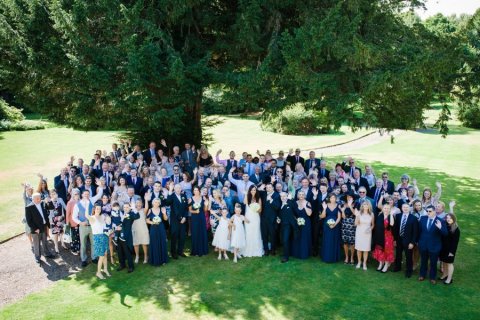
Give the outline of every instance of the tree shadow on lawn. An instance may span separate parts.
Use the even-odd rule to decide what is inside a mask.
[[[401,174],[406,173],[417,179],[420,192],[427,186],[435,189],[435,181],[441,181],[443,186],[442,200],[447,203],[454,198],[457,203],[456,210],[462,235],[456,261],[455,286],[434,286],[416,281],[417,272],[412,279],[405,279],[403,273],[391,273],[384,275],[374,271],[375,263],[370,257],[369,271],[363,272],[342,263],[328,264],[321,262],[318,257],[304,260],[291,259],[287,264],[281,264],[278,257],[253,258],[241,259],[237,265],[230,261],[218,261],[212,249],[208,256],[182,258],[170,261],[166,266],[156,267],[138,264],[133,274],[113,271],[110,279],[103,281],[96,280],[94,266],[89,267],[86,271],[78,273],[74,281],[89,285],[108,304],[119,298],[121,305],[129,309],[136,308],[138,302],[146,302],[161,310],[172,310],[179,307],[193,316],[219,316],[227,318],[262,318],[266,317],[311,318],[326,315],[342,317],[371,317],[373,313],[396,315],[408,313],[411,318],[429,318],[434,310],[417,303],[425,297],[435,298],[437,306],[455,300],[456,308],[451,312],[444,310],[443,317],[479,314],[474,297],[480,288],[475,277],[479,253],[479,238],[478,231],[480,219],[476,217],[480,209],[478,194],[480,180],[450,176],[440,172],[433,172],[424,168],[396,167],[377,162],[372,164],[377,173],[388,171],[392,180],[397,183]]]
[[[448,136],[460,135],[464,135],[469,134],[478,130],[467,128],[462,126],[456,125],[449,125],[449,130],[446,139],[448,139]],[[428,128],[421,129],[417,129],[416,132],[424,134],[435,135],[441,135],[441,134],[437,128],[431,127],[426,127]]]

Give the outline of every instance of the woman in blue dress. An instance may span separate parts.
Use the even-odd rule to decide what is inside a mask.
[[[191,214],[191,242],[192,247],[190,255],[195,256],[202,256],[208,254],[208,242],[205,215],[204,211],[208,209],[208,200],[201,196],[200,188],[197,186],[193,186],[193,195],[192,200],[190,204],[189,210]]]
[[[341,228],[340,222],[341,220],[341,212],[337,204],[337,198],[335,194],[331,193],[328,197],[327,203],[322,203],[323,210],[320,216],[321,219],[323,219],[323,239],[321,251],[321,256],[324,262],[331,263],[340,261]]]
[[[149,253],[148,255],[149,259],[149,263],[154,266],[159,266],[164,264],[168,262],[167,240],[166,233],[164,225],[164,221],[168,221],[168,217],[166,213],[166,209],[159,206],[161,202],[159,198],[155,198],[152,202],[152,207],[148,212],[146,221],[150,226],[150,240]]]
[[[298,191],[298,199],[295,204],[293,208],[296,216],[300,231],[297,237],[292,240],[292,256],[293,256],[299,259],[307,259],[311,255],[312,247],[312,237],[311,224],[310,217],[312,213],[311,204],[305,200],[305,193],[302,191]]]

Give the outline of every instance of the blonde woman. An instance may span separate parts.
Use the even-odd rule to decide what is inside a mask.
[[[358,262],[356,268],[359,269],[363,261],[363,270],[367,270],[367,265],[368,255],[371,250],[372,235],[372,231],[374,227],[374,218],[370,201],[364,201],[360,206],[360,210],[356,209],[355,214],[356,218],[355,219],[356,230],[355,237],[355,248],[357,251],[357,256]]]
[[[93,216],[86,210],[86,217],[90,223],[92,230],[93,237],[93,241],[94,257],[98,257],[97,270],[96,276],[100,279],[105,279],[102,273],[102,270],[108,278],[111,276],[108,270],[108,260],[107,256],[108,248],[108,236],[104,232],[105,227],[109,222],[110,217],[102,214],[102,204],[95,204],[94,209]]]

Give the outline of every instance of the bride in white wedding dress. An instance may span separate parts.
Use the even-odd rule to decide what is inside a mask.
[[[245,209],[245,224],[246,244],[241,254],[246,257],[262,257],[264,253],[262,240],[261,233],[260,216],[262,205],[260,197],[256,187],[252,185],[249,189],[247,194],[244,199]]]

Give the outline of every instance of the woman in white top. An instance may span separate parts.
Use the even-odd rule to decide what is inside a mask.
[[[105,279],[102,273],[102,265],[104,274],[109,277],[111,276],[108,270],[108,260],[107,256],[108,248],[108,236],[104,233],[106,225],[110,223],[110,218],[102,213],[102,205],[98,203],[99,204],[95,204],[94,209],[93,216],[87,211],[86,216],[90,223],[93,236],[93,240],[94,256],[98,258],[97,271],[96,276],[100,279]]]

